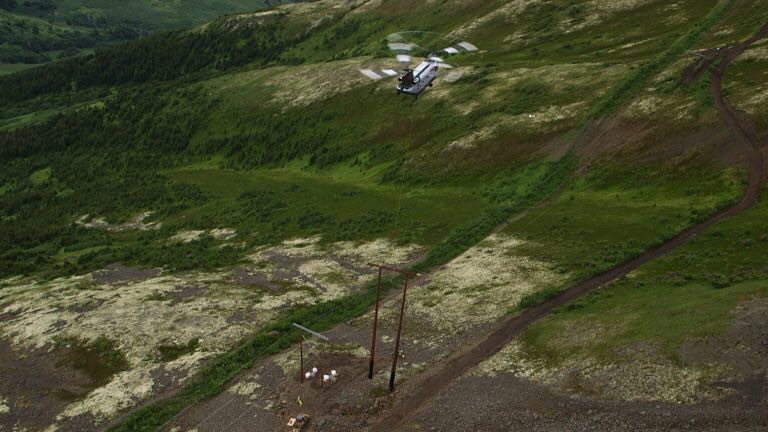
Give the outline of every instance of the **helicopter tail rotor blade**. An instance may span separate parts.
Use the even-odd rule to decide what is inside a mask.
[[[410,55],[401,54],[396,56],[397,60],[401,63],[410,63],[412,59]]]
[[[451,55],[460,54],[462,51],[469,52],[479,51],[479,48],[473,44],[465,41],[458,43],[454,48],[454,46],[446,48],[443,51]]]
[[[370,69],[360,69],[359,72],[364,75],[373,80],[379,80],[383,79],[383,76],[382,76]]]
[[[392,42],[388,44],[389,49],[393,50],[394,51],[403,51],[407,52],[413,50],[413,49],[418,47],[418,46],[412,43],[394,42]]]
[[[451,72],[447,74],[443,79],[442,77],[443,80],[450,83],[454,83],[459,80],[462,76],[463,75],[461,72],[457,71],[451,71]]]

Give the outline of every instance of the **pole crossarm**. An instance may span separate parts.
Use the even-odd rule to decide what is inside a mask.
[[[327,337],[319,333],[305,327],[297,323],[293,323],[292,325],[297,328],[311,335],[327,342],[331,340]]]

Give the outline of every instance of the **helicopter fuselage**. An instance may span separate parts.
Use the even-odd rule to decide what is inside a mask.
[[[437,76],[438,66],[438,62],[427,58],[414,69],[406,69],[399,79],[399,83],[397,87],[398,94],[402,93],[410,95],[417,96],[424,92],[425,89],[430,86]]]

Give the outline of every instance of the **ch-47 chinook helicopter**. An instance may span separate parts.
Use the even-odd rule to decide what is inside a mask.
[[[362,74],[374,80],[380,80],[385,78],[398,76],[397,94],[405,94],[417,97],[425,91],[428,87],[432,87],[433,83],[438,77],[438,71],[442,69],[454,69],[454,66],[447,63],[434,52],[430,52],[422,62],[413,69],[410,65],[413,59],[407,52],[424,49],[415,44],[404,42],[401,34],[396,33],[387,37],[390,41],[389,48],[397,53],[396,59],[402,64],[402,72],[398,73],[394,68],[370,69],[359,69]],[[446,55],[454,55],[464,52],[478,51],[477,46],[465,41],[441,50]],[[461,74],[455,72],[446,75],[446,80],[450,82],[457,81]]]

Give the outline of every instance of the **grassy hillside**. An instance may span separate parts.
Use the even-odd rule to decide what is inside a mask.
[[[602,398],[628,400],[652,400],[686,404],[724,397],[717,381],[735,382],[762,370],[750,365],[761,362],[759,332],[750,329],[755,315],[765,306],[767,274],[760,257],[766,254],[766,225],[761,222],[766,200],[765,195],[756,207],[714,226],[684,246],[579,301],[574,302],[532,327],[496,359],[511,369],[531,368],[520,374],[552,384],[568,392]],[[654,181],[651,177],[629,175],[608,180],[601,172],[602,166],[551,205],[511,225],[510,229],[524,232],[537,246],[527,253],[562,263],[577,274],[606,268],[636,253],[633,243],[617,247],[616,239],[632,238],[640,211],[656,231],[678,219],[697,220],[702,213],[695,207],[706,204],[707,198],[698,195],[713,185],[715,203],[739,198],[747,179],[735,171],[722,180],[704,179],[678,184],[658,195],[652,192]],[[706,71],[701,81],[682,86],[677,79],[686,63],[680,62],[655,79],[623,116],[625,123],[645,123],[650,119],[667,134],[665,123],[678,123],[684,130],[694,120],[700,128],[716,127],[717,116],[709,94],[709,77]],[[763,110],[755,100],[765,89],[754,80],[761,60],[759,44],[729,68],[729,101],[743,111],[745,124],[760,124]],[[704,50],[748,38],[765,22],[765,15],[751,16],[755,4],[733,11],[719,26],[717,32],[701,41],[697,48]],[[680,169],[681,162],[695,154],[706,154],[707,159],[726,160],[728,152],[740,153],[738,146],[727,136],[706,145],[688,147],[689,155],[664,163],[662,170],[673,170],[683,177],[696,178],[704,172],[699,165],[690,171]],[[615,156],[639,158],[649,150],[640,143],[629,142],[609,151]],[[677,210],[659,201],[660,195],[668,199],[681,192]],[[763,125],[751,132],[755,137],[765,136]],[[629,203],[633,209],[613,210]],[[656,139],[652,131],[646,139]]]
[[[176,394],[132,415],[117,430],[153,430],[196,399],[220,392],[239,370],[297,340],[288,327],[293,319],[325,329],[364,313],[373,300],[366,260],[388,260],[425,272],[440,268],[494,234],[521,243],[502,258],[532,260],[557,273],[557,286],[535,286],[520,302],[513,281],[492,300],[505,313],[524,307],[574,282],[617,265],[714,213],[741,196],[745,174],[707,94],[708,75],[684,86],[680,80],[689,50],[722,44],[717,25],[736,27],[728,41],[736,41],[757,23],[745,2],[707,0],[610,2],[598,1],[471,1],[411,2],[407,0],[335,2],[329,0],[285,5],[263,12],[228,16],[197,27],[191,26],[220,14],[263,5],[244,1],[149,2],[61,1],[51,9],[23,5],[1,15],[16,42],[2,45],[10,53],[25,46],[26,26],[39,23],[39,38],[62,49],[20,54],[56,58],[71,46],[78,50],[148,31],[179,27],[30,69],[6,66],[0,80],[0,335],[21,352],[51,347],[51,354],[65,356],[103,345],[123,356],[119,367],[84,387],[72,401],[45,395],[41,426],[111,421],[158,394]],[[751,281],[763,278],[752,259],[764,252],[764,242],[750,238],[750,277],[739,278],[735,267],[712,269],[716,257],[736,258],[737,222],[727,234],[706,236],[632,280],[575,305],[531,330],[524,339],[530,355],[556,363],[573,355],[607,356],[612,346],[650,339],[673,345],[688,337],[715,334],[727,326],[728,312],[744,295],[765,292]],[[426,29],[446,36],[416,35],[417,42],[439,48],[467,39],[482,48],[450,59],[464,75],[456,84],[440,81],[418,100],[394,96],[394,82],[369,83],[357,69],[391,64],[385,37],[402,29]],[[762,105],[750,93],[762,88],[761,50],[750,60],[734,65],[729,93],[742,102],[763,134]],[[553,334],[580,320],[620,329],[599,343],[559,351],[545,344]],[[695,303],[707,303],[693,322],[712,321],[695,334],[684,330],[683,316],[636,329],[660,307],[652,300],[667,299],[670,311]],[[429,289],[480,295],[487,290],[445,285]],[[614,325],[627,305],[637,303],[636,320]],[[129,279],[109,280],[116,264],[131,267]],[[488,326],[497,315],[455,317]],[[38,417],[12,399],[24,423]],[[758,236],[760,208],[745,216]],[[167,384],[155,378],[161,367],[175,374]],[[666,298],[662,290],[679,282],[682,288]],[[703,292],[710,283],[737,288]],[[90,346],[100,335],[115,339]],[[685,261],[686,272],[673,269]]]

